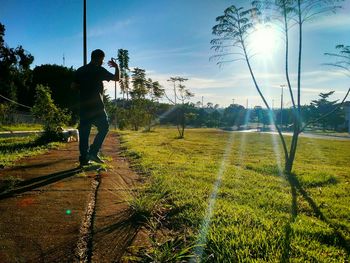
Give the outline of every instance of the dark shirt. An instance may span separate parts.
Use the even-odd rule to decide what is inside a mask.
[[[109,81],[114,79],[114,74],[111,73],[104,68],[91,63],[86,65],[79,68],[76,72],[75,77],[75,81],[80,87],[80,111],[81,115],[92,117],[98,115],[102,112],[104,112],[103,93],[103,85],[102,81]]]

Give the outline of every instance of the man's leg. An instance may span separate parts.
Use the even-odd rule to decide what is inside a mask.
[[[95,138],[93,143],[90,147],[89,155],[93,157],[97,156],[98,153],[107,134],[109,130],[109,124],[107,115],[104,111],[104,113],[100,115],[96,118],[94,119],[93,123],[97,128],[98,132]]]
[[[82,119],[80,120],[79,131],[79,138],[80,136],[79,145],[80,155],[79,160],[81,164],[86,164],[88,163],[88,159],[89,141],[89,137],[92,125],[90,121],[86,119]]]

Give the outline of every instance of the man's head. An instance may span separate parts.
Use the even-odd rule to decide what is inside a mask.
[[[92,51],[91,56],[91,62],[92,62],[100,66],[102,65],[104,57],[105,57],[105,53],[101,50],[99,49],[95,49],[97,50]]]

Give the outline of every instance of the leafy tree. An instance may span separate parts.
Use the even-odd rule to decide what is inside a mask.
[[[221,114],[220,113],[218,110],[214,109],[214,111],[212,111],[209,115],[209,117],[207,123],[207,127],[219,127],[220,125]]]
[[[59,133],[58,128],[68,123],[70,117],[65,109],[63,110],[56,106],[51,96],[51,91],[49,87],[41,85],[38,85],[36,88],[35,102],[32,108],[32,112],[34,116],[44,123],[44,134],[43,138],[48,141],[55,140],[59,139]]]
[[[12,109],[10,104],[8,103],[0,103],[0,129],[2,124],[9,124],[11,120],[9,117],[12,112]]]
[[[171,77],[168,81],[172,82],[173,84],[174,99],[170,99],[164,92],[164,94],[170,102],[174,105],[175,109],[176,117],[176,125],[178,130],[179,136],[179,138],[184,138],[184,134],[186,125],[186,117],[194,119],[194,115],[187,115],[188,108],[188,101],[191,97],[195,96],[194,95],[186,86],[181,83],[188,80],[188,79],[181,77],[176,76],[178,77]],[[177,85],[175,84],[178,83]]]
[[[334,11],[339,7],[336,4],[338,0],[263,0],[259,1],[253,1],[253,7],[248,9],[238,8],[233,5],[227,8],[222,15],[216,18],[217,23],[213,28],[213,34],[217,37],[211,41],[212,47],[219,54],[213,57],[217,59],[219,64],[241,60],[245,60],[254,85],[269,113],[273,114],[272,120],[279,135],[283,148],[285,160],[285,172],[290,176],[293,165],[297,148],[299,134],[306,126],[302,126],[301,119],[301,79],[302,57],[303,33],[303,27],[305,23],[324,13]],[[293,124],[293,135],[289,149],[281,131],[281,127],[276,123],[274,115],[259,85],[251,64],[250,40],[258,22],[262,10],[269,10],[272,14],[269,19],[277,23],[281,20],[284,30],[286,43],[285,52],[285,71],[286,79],[293,106],[294,117]],[[288,35],[290,27],[294,24],[298,25],[298,52],[297,61],[298,69],[297,73],[296,96],[293,92],[289,77],[289,70],[288,66],[290,59],[288,55],[289,49]]]
[[[111,120],[111,123],[116,123],[116,120],[118,120],[118,128],[122,130],[126,128],[130,125],[130,109],[131,101],[126,101],[122,99],[117,99],[116,101],[112,100],[109,96],[105,96],[105,100],[104,98],[107,113]]]
[[[293,121],[293,109],[291,108],[285,108],[281,110],[276,111],[278,112],[274,115],[276,115],[276,120],[278,121],[282,128],[284,126],[286,130]],[[310,118],[307,114],[304,109],[306,107],[302,106],[301,111],[302,112],[301,114],[303,117],[303,121],[306,121],[310,119]],[[308,108],[307,106],[306,108]]]
[[[318,124],[320,124],[324,130],[329,126],[333,126],[334,129],[336,129],[338,125],[344,123],[345,121],[345,117],[343,112],[339,107],[338,109],[337,104],[338,100],[333,101],[329,101],[328,98],[335,92],[333,91],[326,93],[321,93],[319,94],[320,98],[317,100],[313,100],[311,103],[311,112],[313,119],[319,119]],[[333,112],[332,116],[327,116],[323,118],[319,118],[331,111],[333,111]]]
[[[336,48],[338,52],[336,53],[324,53],[327,55],[337,59],[337,61],[333,63],[329,63],[326,65],[330,65],[335,67],[341,70],[346,76],[350,77],[350,46],[342,45],[337,45]],[[343,100],[343,101],[337,106],[342,108],[343,104],[348,104],[344,106],[348,108],[349,108],[349,103],[344,103],[350,91],[350,87],[346,95]],[[348,129],[350,133],[350,122],[349,117],[347,118],[348,122]]]
[[[158,81],[153,81],[149,78],[146,83],[146,88],[147,88],[150,99],[146,103],[146,116],[147,122],[146,131],[150,131],[152,126],[152,122],[156,123],[155,122],[156,118],[156,114],[159,107],[159,99],[163,96],[165,91],[164,90],[161,86]]]
[[[177,127],[178,129],[179,134],[179,138],[184,138],[185,129],[186,125],[186,119],[189,119],[195,117],[187,112],[188,107],[189,105],[188,101],[191,97],[195,96],[194,95],[185,85],[179,84],[178,89],[178,98],[180,101],[180,106],[177,110],[179,111],[179,116],[178,114],[179,119]]]
[[[224,110],[223,119],[224,122],[226,126],[232,127],[237,126],[238,128],[238,130],[243,123],[244,125],[245,119],[245,109],[243,106],[236,104],[232,104]]]
[[[54,65],[46,64],[39,66],[35,67],[33,71],[33,78],[31,88],[30,96],[34,99],[34,94],[35,94],[37,85],[42,85],[50,87],[51,91],[51,95],[56,104],[61,108],[65,108],[69,110],[72,114],[72,120],[75,124],[78,121],[79,111],[78,103],[79,99],[79,91],[71,89],[71,84],[74,79],[75,70],[73,68],[69,68],[58,65]]]
[[[34,57],[21,46],[15,48],[11,48],[6,44],[4,40],[5,32],[5,26],[0,23],[0,87],[0,94],[15,100],[19,99],[19,102],[26,104],[25,97],[26,99],[28,83],[29,83],[31,79],[31,73],[30,66],[34,60]]]
[[[174,76],[176,77],[170,77],[170,79],[166,80],[173,83],[173,88],[174,98],[172,102],[175,105],[177,105],[178,96],[177,93],[177,88],[176,83],[180,83],[178,84],[180,85],[184,82],[188,80],[188,79],[178,76]]]
[[[145,99],[148,92],[146,85],[147,81],[146,82],[146,77],[145,70],[137,67],[133,69],[132,74],[132,90],[130,91],[131,99],[132,97],[132,102],[130,112],[130,120],[134,129],[134,130],[138,130],[140,126],[142,126],[145,122],[145,117],[146,113],[145,106],[146,102]]]
[[[197,127],[201,127],[205,126],[207,122],[209,117],[208,115],[209,115],[206,109],[202,108],[196,108],[194,112],[195,112],[196,116],[196,117],[193,121],[195,126]]]

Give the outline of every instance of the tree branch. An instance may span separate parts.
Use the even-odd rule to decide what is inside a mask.
[[[164,94],[167,99],[174,105],[176,105],[174,101],[169,98],[166,93],[164,89]]]

